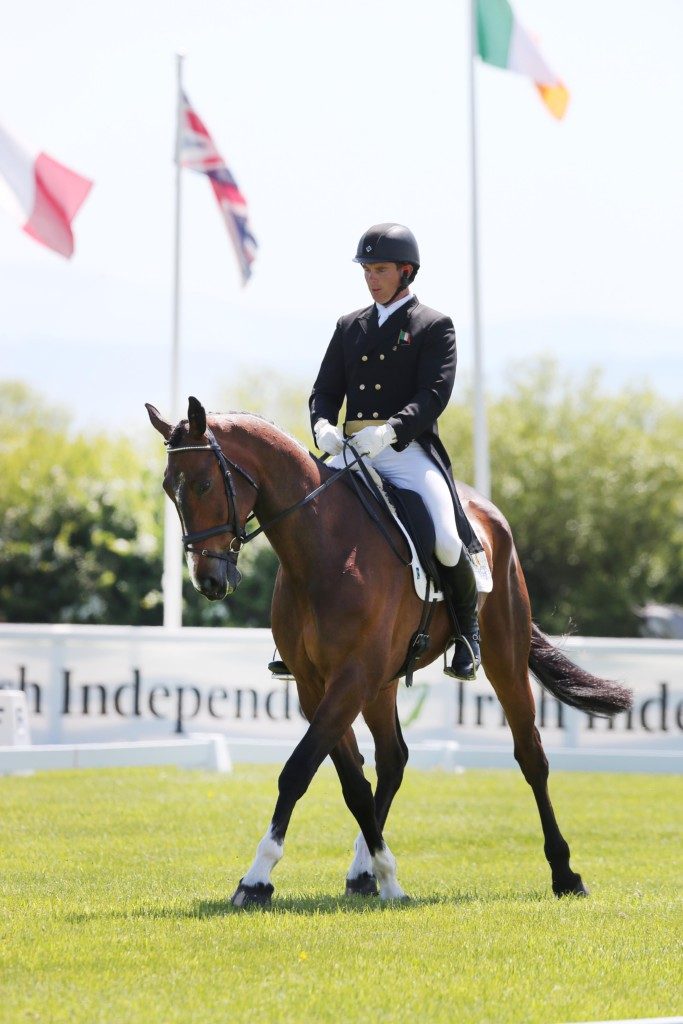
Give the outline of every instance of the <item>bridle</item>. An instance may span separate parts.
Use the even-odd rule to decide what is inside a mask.
[[[167,440],[165,444],[168,455],[178,452],[195,451],[212,451],[218,461],[221,470],[228,506],[228,518],[226,523],[203,530],[182,535],[182,541],[185,551],[199,553],[203,556],[235,563],[242,545],[247,543],[288,515],[309,503],[347,472],[357,463],[362,463],[362,458],[355,453],[356,457],[323,483],[294,505],[287,508],[276,515],[267,523],[248,533],[245,527],[254,516],[253,509],[246,518],[244,526],[240,525],[237,514],[236,493],[231,468],[241,475],[259,495],[259,486],[247,471],[226,456],[217,441],[211,429],[207,426],[205,432],[209,444],[171,447]],[[204,548],[199,552],[191,545],[223,533],[233,533],[227,554],[212,551]]]
[[[172,447],[166,442],[168,455],[178,452],[193,451],[212,451],[216,457],[220,467],[228,505],[228,518],[225,524],[212,527],[205,530],[181,535],[185,551],[198,553],[191,545],[226,532],[233,534],[227,554],[201,549],[201,555],[227,561],[235,561],[242,545],[252,538],[256,532],[248,535],[245,529],[246,523],[253,516],[253,512],[248,516],[244,526],[240,525],[237,512],[236,491],[230,468],[234,469],[253,487],[258,495],[259,487],[251,476],[241,467],[226,457],[208,425],[205,432],[208,441],[207,445],[192,445]]]

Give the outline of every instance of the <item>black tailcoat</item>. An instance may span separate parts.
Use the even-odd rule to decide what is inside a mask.
[[[437,419],[446,407],[454,385],[457,358],[454,326],[450,318],[421,304],[414,295],[379,327],[376,305],[340,317],[322,362],[309,401],[312,427],[321,417],[337,425],[340,409],[346,399],[346,427],[388,422],[393,426],[397,440],[393,447],[400,452],[415,439],[440,469],[448,484],[454,502],[459,533],[468,548],[481,550],[459,501],[452,474],[450,459],[438,435]]]

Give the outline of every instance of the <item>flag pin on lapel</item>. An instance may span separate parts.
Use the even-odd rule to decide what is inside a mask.
[[[410,333],[404,330],[401,330],[398,337],[398,344],[401,346],[409,346],[412,342],[412,337]]]

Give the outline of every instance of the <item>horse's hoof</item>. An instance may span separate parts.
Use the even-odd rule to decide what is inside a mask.
[[[241,879],[239,884],[230,901],[234,907],[241,909],[245,909],[249,907],[260,907],[265,908],[270,907],[274,886],[270,883],[258,883],[255,885],[244,885]]]
[[[408,894],[404,893],[402,895],[383,897],[382,902],[387,905],[399,905],[408,904],[412,902],[411,898]]]
[[[572,895],[581,897],[585,897],[589,895],[589,891],[583,882],[580,875],[576,875],[567,883],[563,884],[553,885],[554,894],[559,898],[565,896]]]
[[[378,896],[378,888],[376,879],[374,875],[368,872],[363,872],[353,879],[347,878],[346,883],[345,896]]]

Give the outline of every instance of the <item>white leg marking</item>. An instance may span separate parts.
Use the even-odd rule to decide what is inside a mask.
[[[372,857],[373,871],[380,887],[380,899],[404,899],[406,895],[399,884],[396,877],[396,862],[394,857],[387,845],[383,845],[379,852]]]
[[[373,874],[372,861],[367,844],[362,834],[360,832],[355,842],[355,856],[347,874],[347,879],[352,880],[357,878],[364,873]]]
[[[270,874],[283,855],[283,844],[277,842],[272,838],[272,825],[258,845],[256,856],[251,866],[241,881],[246,885],[255,885],[259,883],[267,884],[270,880]]]

